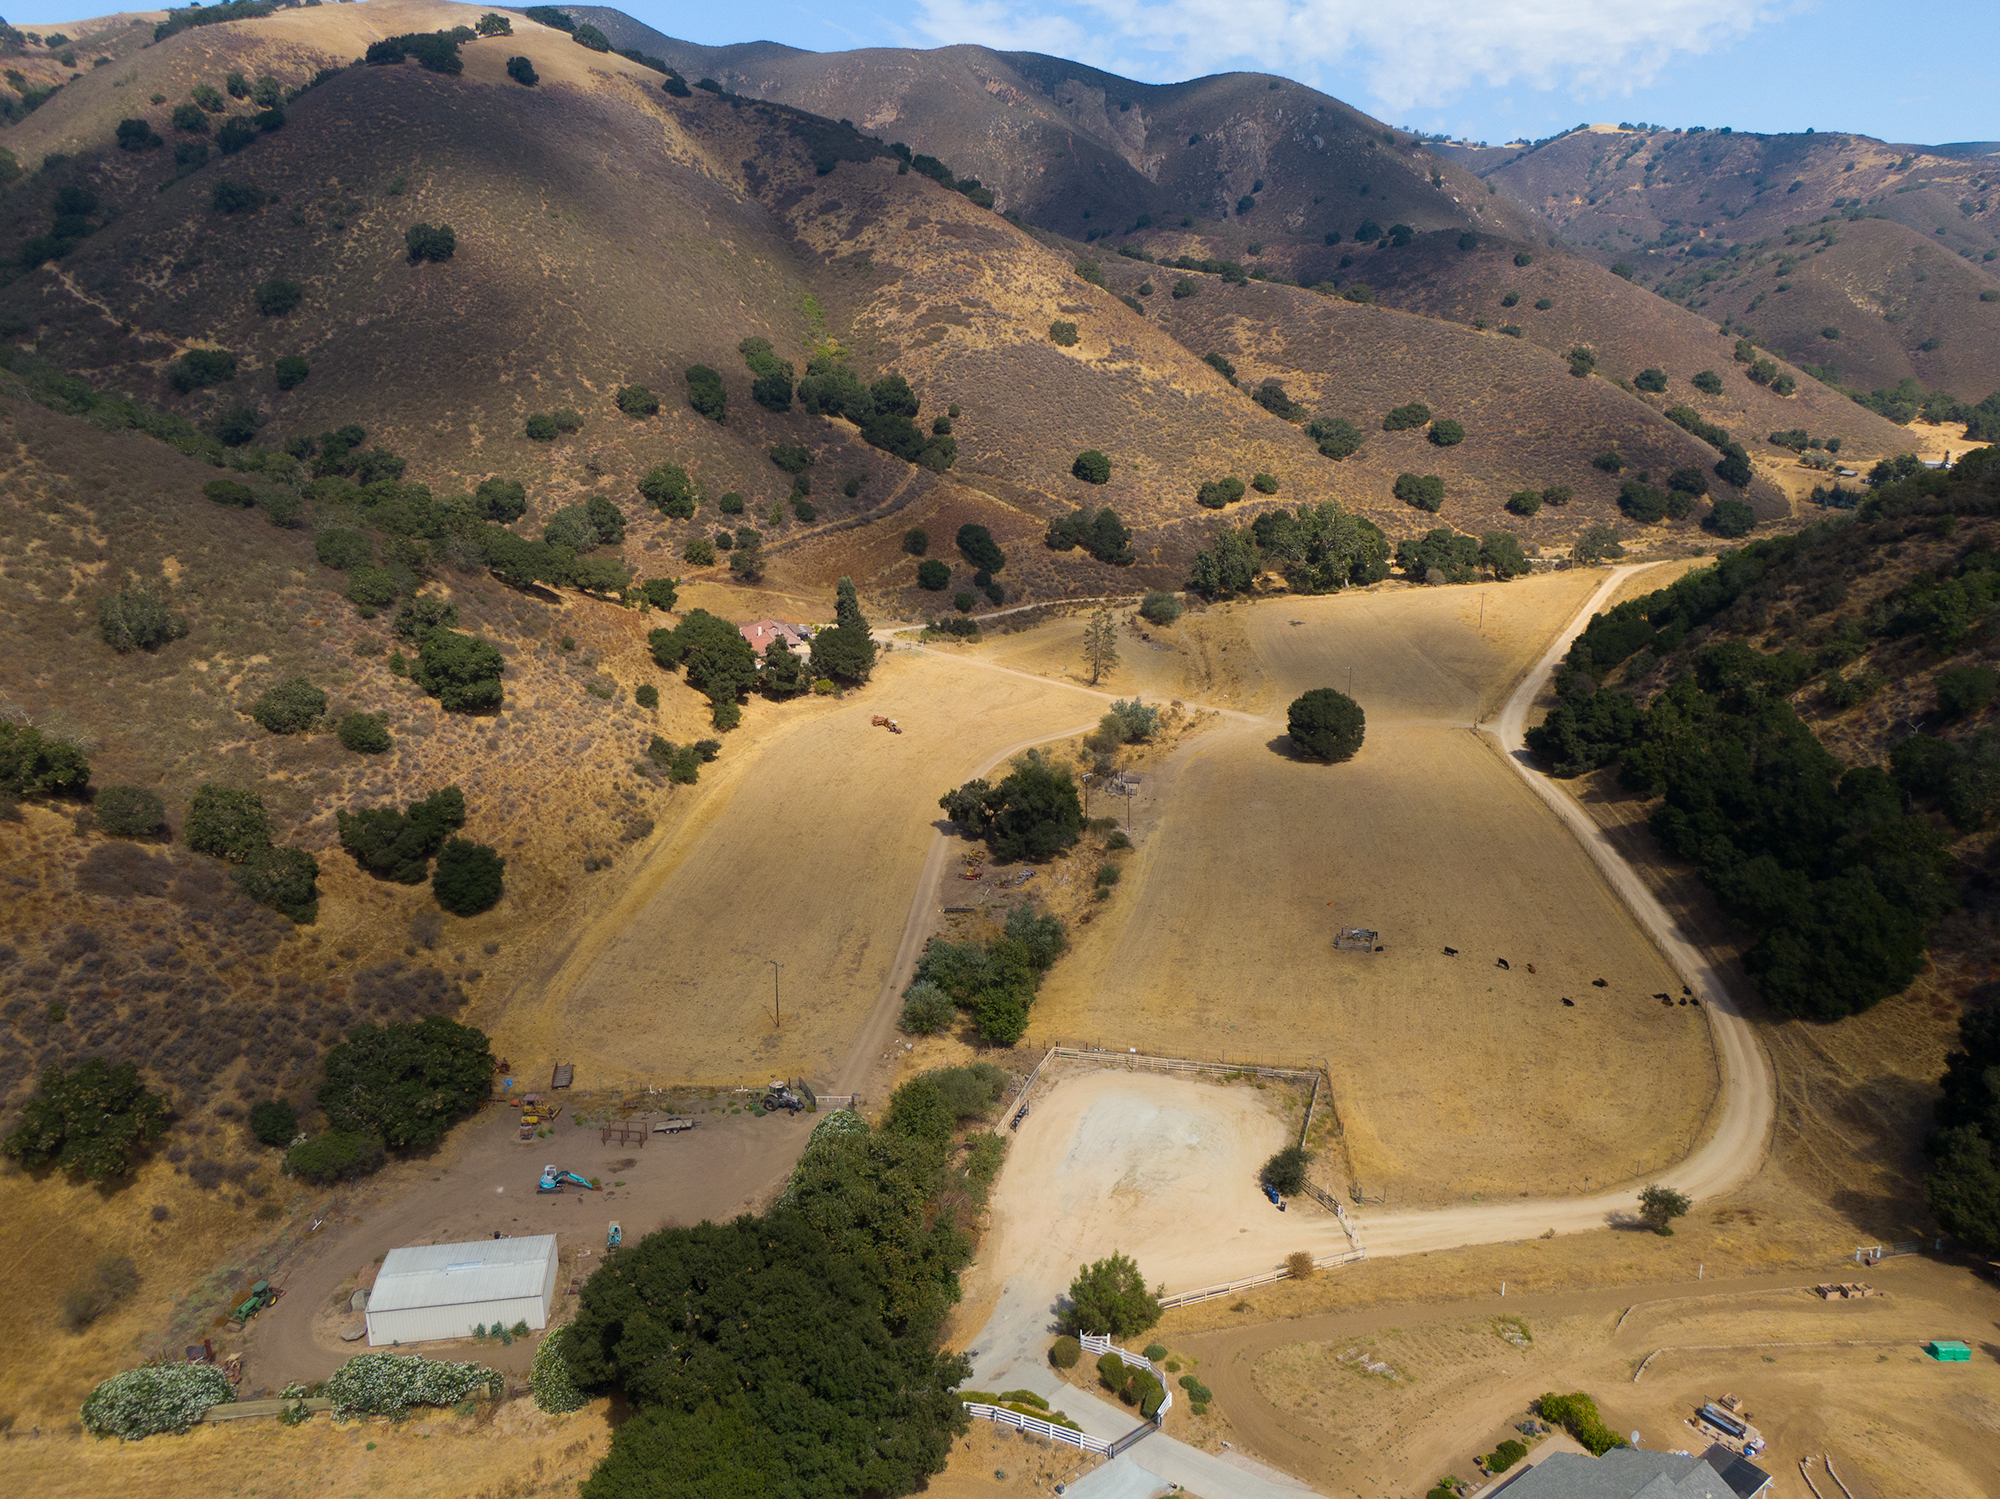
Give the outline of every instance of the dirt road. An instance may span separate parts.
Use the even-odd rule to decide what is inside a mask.
[[[1678,928],[1652,892],[1588,815],[1533,765],[1525,750],[1526,715],[1555,667],[1594,614],[1637,568],[1615,568],[1509,697],[1492,733],[1523,780],[1577,838],[1604,876],[1705,1007],[1722,1073],[1721,1089],[1705,1141],[1685,1160],[1659,1174],[1659,1180],[1698,1200],[1724,1193],[1752,1176],[1764,1160],[1775,1115],[1775,1088],[1770,1065],[1720,966]],[[1596,1228],[1634,1212],[1633,1194],[1622,1191],[1598,1196],[1370,1216],[1364,1233],[1370,1254],[1408,1253],[1535,1236],[1551,1228],[1560,1233]]]

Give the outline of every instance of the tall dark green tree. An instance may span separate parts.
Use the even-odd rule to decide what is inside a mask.
[[[52,1167],[98,1183],[126,1174],[138,1150],[165,1132],[170,1112],[165,1097],[146,1091],[132,1061],[112,1064],[93,1056],[67,1072],[59,1067],[46,1070],[0,1149],[30,1170]]]
[[[418,1021],[356,1026],[324,1059],[325,1081],[317,1094],[319,1106],[334,1129],[374,1136],[393,1148],[419,1148],[436,1144],[454,1123],[484,1101],[491,1087],[495,1063],[485,1033],[441,1016],[430,1016]]]
[[[1365,715],[1359,704],[1345,694],[1331,688],[1311,689],[1293,701],[1288,710],[1288,730],[1294,749],[1302,755],[1331,762],[1346,761],[1359,751],[1365,736]]]

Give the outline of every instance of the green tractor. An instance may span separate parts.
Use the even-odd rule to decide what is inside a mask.
[[[230,1313],[229,1322],[232,1330],[240,1331],[247,1322],[262,1310],[276,1303],[284,1293],[282,1289],[272,1287],[268,1280],[259,1280],[253,1284],[249,1296]]]

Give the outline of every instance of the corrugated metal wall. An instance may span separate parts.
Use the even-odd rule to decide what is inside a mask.
[[[548,1300],[546,1294],[539,1297],[508,1298],[445,1306],[435,1306],[366,1313],[370,1347],[379,1347],[398,1342],[403,1344],[468,1337],[477,1324],[511,1326],[524,1320],[535,1331],[546,1327]]]

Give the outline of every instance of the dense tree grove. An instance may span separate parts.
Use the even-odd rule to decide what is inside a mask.
[[[420,884],[429,873],[429,862],[443,846],[446,838],[463,826],[467,816],[463,795],[457,786],[446,786],[399,811],[389,806],[366,808],[358,812],[335,811],[339,842],[361,867],[380,878],[403,884]]]
[[[1838,670],[1874,639],[1916,638],[1939,656],[1957,652],[2000,603],[2000,553],[1969,549],[1946,574],[1920,573],[1861,618],[1814,630],[1819,648],[1762,653],[1734,641],[1689,648],[1696,631],[1764,609],[1764,601],[1800,589],[1797,611],[1807,619],[1835,610],[1846,592],[1843,569],[1905,529],[1934,530],[1934,517],[2000,513],[2000,465],[1981,449],[1948,474],[1923,473],[1878,489],[1854,517],[1745,547],[1663,589],[1598,615],[1575,644],[1558,678],[1559,704],[1529,736],[1529,748],[1561,776],[1617,763],[1621,783],[1661,800],[1651,826],[1666,848],[1695,865],[1723,903],[1757,937],[1744,962],[1769,1004],[1782,1013],[1830,1021],[1904,989],[1921,967],[1926,929],[1958,903],[1938,817],[1963,832],[1983,825],[2000,807],[2000,747],[1982,732],[1957,743],[1919,732],[1894,745],[1888,766],[1843,767],[1813,736],[1787,699],[1828,672],[1830,693],[1842,690]],[[1605,674],[1634,659],[1670,661],[1667,686],[1643,709],[1628,691],[1598,685]],[[1941,696],[1959,680],[1941,671]]]
[[[325,1080],[316,1099],[333,1129],[368,1135],[400,1150],[435,1145],[456,1121],[484,1101],[492,1085],[494,1059],[485,1033],[435,1014],[418,1021],[356,1026],[324,1059]]]
[[[949,434],[923,433],[913,421],[920,411],[920,401],[903,376],[892,371],[868,385],[841,360],[828,356],[815,356],[797,387],[797,397],[808,414],[840,417],[856,424],[866,442],[907,461],[940,472],[950,469],[957,456],[957,439]]]
[[[1959,1020],[1959,1046],[1948,1055],[1940,1095],[1935,1105],[1935,1127],[1925,1146],[1931,1163],[1925,1186],[1928,1203],[1939,1224],[1951,1235],[1983,1253],[2000,1251],[2000,1112],[2000,1009],[1989,1005],[1966,1012]]]
[[[1069,945],[1063,923],[1053,915],[1038,914],[1025,904],[1010,910],[1003,932],[985,944],[932,941],[920,959],[904,997],[907,1028],[922,1032],[939,1028],[945,1021],[930,1010],[933,995],[941,996],[946,1005],[968,1013],[979,1036],[998,1045],[1014,1045],[1025,1032],[1033,1000],[1043,977]]]
[[[1120,566],[1130,566],[1137,558],[1130,545],[1132,534],[1110,506],[1094,512],[1086,507],[1051,521],[1047,528],[1045,543],[1051,550],[1066,551],[1080,547],[1098,561]]]
[[[879,1129],[842,1110],[820,1124],[779,1202],[764,1216],[657,1232],[613,1256],[585,1285],[577,1318],[560,1336],[572,1378],[588,1393],[620,1391],[635,1411],[582,1491],[587,1499],[643,1494],[664,1499],[893,1495],[911,1492],[941,1469],[965,1418],[953,1390],[967,1372],[966,1361],[937,1349],[941,1320],[959,1295],[956,1273],[971,1260],[973,1226],[1005,1147],[996,1136],[974,1131],[962,1166],[949,1164],[950,1143],[963,1121],[983,1118],[999,1093],[1000,1075],[990,1067],[921,1075],[897,1090]]]
[[[690,609],[675,628],[652,630],[647,640],[656,664],[668,670],[684,666],[687,683],[715,703],[733,702],[758,684],[758,661],[754,650],[735,625],[704,610]]]

